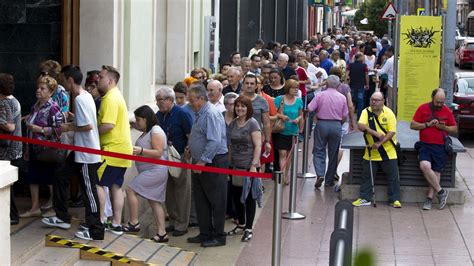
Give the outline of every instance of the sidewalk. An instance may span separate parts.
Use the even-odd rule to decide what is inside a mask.
[[[377,208],[369,207],[355,208],[354,215],[353,256],[363,249],[370,249],[375,256],[376,265],[473,265],[474,243],[474,228],[472,227],[474,218],[474,204],[472,192],[474,183],[474,141],[465,142],[467,153],[458,154],[456,175],[463,180],[467,187],[466,204],[448,206],[443,210],[437,210],[435,205],[432,211],[422,211],[420,204],[403,204],[403,209],[393,209],[386,203],[379,203]],[[306,219],[297,221],[283,220],[282,233],[282,265],[328,265],[329,259],[329,243],[334,224],[334,207],[337,200],[337,194],[332,191],[321,191],[313,189],[315,179],[303,180],[298,181],[298,189],[297,212],[306,215]],[[267,265],[271,263],[272,202],[268,202],[256,224],[252,241],[243,248],[236,265]],[[346,150],[339,173],[348,168],[348,153]],[[285,200],[283,211],[288,207]]]

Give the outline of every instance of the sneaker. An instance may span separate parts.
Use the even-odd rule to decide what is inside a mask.
[[[402,206],[400,202],[401,201],[395,200],[397,201],[392,202],[390,205],[394,208],[401,208]]]
[[[71,227],[70,223],[67,223],[58,218],[54,216],[55,217],[44,218],[41,220],[43,224],[45,224],[49,226],[58,227],[64,229],[68,229]]]
[[[237,225],[235,228],[228,232],[227,231],[227,235],[236,235],[241,234],[245,231],[245,227]]]
[[[445,189],[444,190],[444,194],[443,192],[440,196],[440,194],[437,195],[439,203],[439,208],[440,210],[444,208],[447,202],[448,194],[449,196],[449,191]]]
[[[370,206],[371,204],[371,202],[361,198],[358,198],[358,199],[352,202],[352,205],[356,207],[365,206]]]
[[[41,206],[40,205],[40,210],[45,211],[51,209],[53,207],[52,200],[50,200],[47,202]]]
[[[315,184],[315,188],[320,188],[322,184],[324,181],[324,177],[318,177],[318,178]]]
[[[242,242],[247,242],[251,240],[253,235],[253,233],[251,229],[245,229],[244,233],[241,239]]]
[[[110,232],[116,235],[122,235],[123,233],[123,231],[122,226],[118,225],[119,226],[108,225],[107,223],[105,230]]]
[[[80,222],[79,229],[79,230],[83,231],[85,230],[89,230],[89,228],[87,224],[88,223],[83,222],[81,224]]]
[[[431,210],[432,206],[432,199],[428,198],[427,198],[424,203],[422,209],[425,210]]]
[[[53,210],[49,210],[43,213],[42,214],[41,216],[44,218],[48,218],[56,216],[56,212]]]
[[[75,233],[75,236],[78,238],[89,241],[93,240],[90,235],[88,230],[81,230],[83,231],[79,231]]]

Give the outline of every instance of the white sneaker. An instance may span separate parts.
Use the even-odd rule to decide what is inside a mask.
[[[79,231],[75,233],[75,236],[81,239],[89,241],[93,240],[90,235],[88,230],[82,230],[84,231]]]
[[[43,221],[41,222],[49,226],[58,227],[64,229],[68,229],[71,227],[70,223],[67,223],[58,218],[54,216],[55,217],[44,218],[40,221]]]

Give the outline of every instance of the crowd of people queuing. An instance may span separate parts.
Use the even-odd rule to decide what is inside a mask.
[[[364,156],[363,178],[360,196],[353,204],[357,206],[369,205],[371,198],[369,160],[374,161],[374,173],[379,165],[388,175],[390,204],[397,209],[401,207],[395,147],[396,139],[396,93],[393,89],[393,48],[388,41],[365,33],[334,31],[333,34],[313,36],[310,40],[296,41],[288,45],[258,40],[247,56],[237,52],[230,54],[229,62],[221,65],[219,72],[212,75],[204,68],[197,68],[172,88],[159,88],[155,95],[158,113],[145,104],[134,111],[135,120],[130,122],[125,101],[117,86],[121,73],[110,65],[87,73],[84,88],[82,70],[76,65],[62,66],[51,59],[40,64],[36,93],[37,100],[28,115],[22,118],[18,101],[13,96],[14,78],[7,74],[0,74],[0,125],[2,131],[21,136],[21,119],[25,123],[27,137],[134,155],[167,160],[171,154],[170,149],[176,149],[182,162],[205,166],[260,172],[282,171],[284,183],[288,184],[292,177],[288,174],[291,149],[304,129],[304,119],[311,119],[313,126],[307,129],[314,134],[313,161],[317,177],[315,188],[332,187],[338,181],[337,166],[342,156],[340,148],[343,135],[353,130],[362,130],[368,146]],[[78,176],[86,219],[75,236],[88,240],[103,240],[105,230],[115,234],[140,231],[138,195],[149,202],[157,229],[154,242],[168,242],[170,234],[180,236],[187,234],[190,226],[199,226],[199,234],[186,240],[204,247],[225,246],[227,236],[240,235],[242,241],[252,240],[254,216],[264,190],[260,179],[183,169],[173,176],[166,166],[136,162],[138,173],[124,188],[125,171],[133,164],[128,160],[79,152],[55,153],[40,146],[11,142],[1,151],[0,156],[16,165],[22,156],[28,163],[28,180],[31,194],[31,209],[18,215],[12,193],[11,223],[18,223],[19,217],[45,216],[41,221],[47,225],[68,229],[71,225],[71,217],[68,212],[69,187],[72,176]],[[429,108],[424,107],[424,113],[416,115],[411,127],[421,131],[423,156],[421,168],[426,170],[430,186],[426,209],[431,208],[431,199],[436,191],[445,205],[447,192],[439,186],[439,172],[443,167],[442,158],[433,159],[432,153],[438,151],[442,135],[438,132],[434,144],[429,142],[430,135],[422,130],[455,132],[453,121],[442,123],[440,118],[430,117]],[[47,185],[51,198],[41,206],[39,202],[39,185]],[[442,107],[441,91],[433,94],[435,112],[447,113]],[[235,228],[226,233],[224,227],[225,219],[234,219]],[[130,215],[122,222],[125,193]],[[142,133],[132,146],[131,128]],[[169,220],[168,227],[164,219],[167,215]],[[371,117],[381,120],[376,124]]]

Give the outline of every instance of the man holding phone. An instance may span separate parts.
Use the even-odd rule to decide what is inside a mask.
[[[429,184],[427,198],[423,206],[423,210],[430,210],[432,206],[432,201],[435,191],[439,202],[439,209],[443,209],[446,204],[449,192],[448,190],[444,189],[440,186],[440,177],[446,161],[448,158],[448,154],[445,148],[445,139],[452,135],[456,135],[458,130],[454,117],[450,109],[444,104],[446,96],[442,88],[434,89],[431,95],[432,102],[421,104],[416,111],[410,126],[411,129],[420,131],[420,141],[415,144],[415,148],[419,153],[420,168]]]

